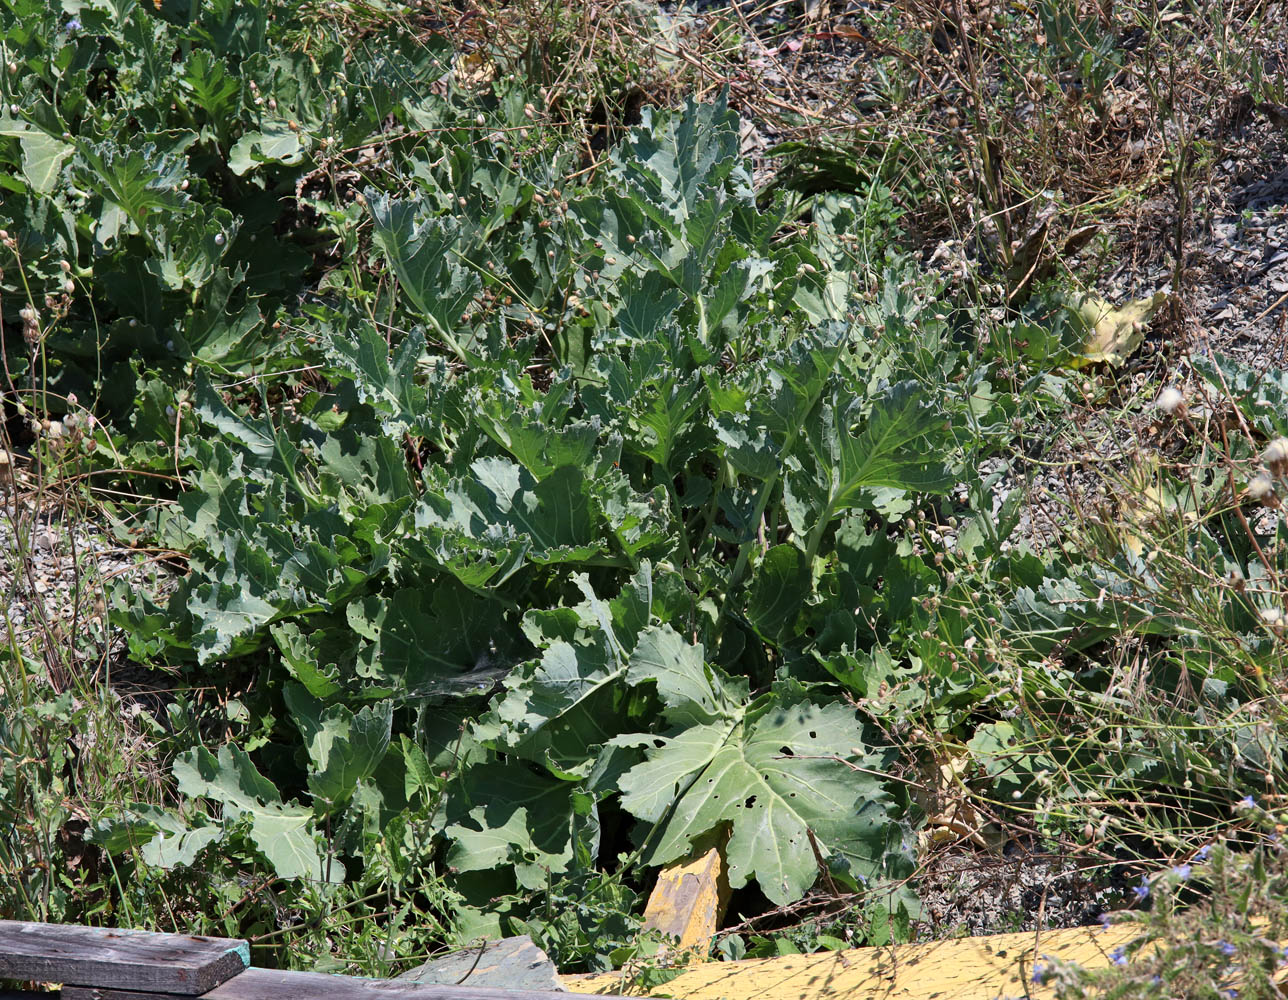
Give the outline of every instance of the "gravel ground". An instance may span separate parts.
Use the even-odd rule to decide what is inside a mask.
[[[1235,356],[1262,369],[1284,364],[1288,320],[1288,129],[1250,113],[1226,138],[1228,146],[1211,173],[1195,192],[1194,230],[1186,248],[1188,257],[1184,296],[1187,315],[1185,347],[1198,354],[1213,351]],[[1099,292],[1109,300],[1138,298],[1169,286],[1173,266],[1167,249],[1175,216],[1174,199],[1162,192],[1146,200],[1115,224],[1120,265],[1100,283]]]
[[[917,890],[924,906],[923,926],[929,937],[940,938],[1080,926],[1094,923],[1104,913],[1121,908],[1130,888],[1119,879],[1100,870],[1083,869],[1070,858],[1033,851],[1012,841],[1000,857],[976,852],[949,851],[931,860]]]
[[[117,543],[102,523],[63,506],[46,504],[37,514],[33,500],[0,494],[0,593],[5,609],[5,621],[20,647],[34,655],[47,648],[47,637],[72,652],[77,664],[111,679],[122,695],[134,688],[152,686],[154,672],[123,662],[124,634],[105,625],[105,613],[112,587],[125,585],[161,595],[173,586],[174,575],[155,560],[142,553]]]

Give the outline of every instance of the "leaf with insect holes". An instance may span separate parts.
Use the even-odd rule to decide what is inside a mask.
[[[879,874],[893,823],[893,803],[878,777],[847,766],[863,743],[863,730],[852,709],[840,703],[819,704],[794,694],[774,691],[714,722],[694,725],[643,742],[647,759],[620,778],[623,808],[657,828],[646,846],[646,862],[658,866],[685,856],[698,837],[727,826],[731,832],[726,852],[731,887],[738,888],[754,878],[770,901],[780,905],[800,898],[820,874],[811,835],[824,859],[833,854],[845,859],[853,873],[867,877]],[[880,766],[877,757],[862,757],[863,763],[873,771]]]

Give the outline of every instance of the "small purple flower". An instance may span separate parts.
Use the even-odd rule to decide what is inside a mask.
[[[1035,985],[1044,985],[1050,973],[1046,965],[1040,964],[1035,964],[1032,975],[1032,980]]]
[[[1101,912],[1097,918],[1097,922],[1101,925],[1102,929],[1108,929],[1112,924],[1112,914],[1108,912]]]
[[[1112,964],[1119,966],[1124,966],[1128,964],[1128,960],[1123,947],[1120,947],[1113,950],[1109,957]]]
[[[1176,866],[1171,869],[1173,875],[1183,881],[1187,880],[1191,875],[1192,871],[1192,865],[1185,863],[1180,865]]]
[[[73,32],[81,30],[82,25],[78,18],[73,17],[65,25],[64,30],[69,34]]]
[[[1238,996],[1238,990],[1232,987],[1225,990],[1225,995],[1233,999]]]
[[[1226,956],[1233,956],[1238,951],[1235,945],[1226,941],[1220,941],[1217,945],[1218,949]]]
[[[1150,981],[1151,985],[1156,986],[1161,985],[1162,981],[1161,976],[1156,974],[1150,977]]]
[[[1205,845],[1194,855],[1194,860],[1204,862],[1208,860],[1211,852],[1211,844]]]
[[[1239,803],[1240,807],[1249,809],[1256,808],[1257,803],[1254,797],[1250,794],[1241,799]]]
[[[1139,885],[1133,887],[1133,891],[1138,901],[1144,901],[1150,894],[1150,889],[1147,877],[1142,875]]]

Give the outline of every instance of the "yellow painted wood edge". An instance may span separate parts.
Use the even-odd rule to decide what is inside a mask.
[[[670,948],[680,952],[699,947],[705,953],[707,945],[716,932],[728,897],[728,887],[722,854],[717,845],[689,860],[666,867],[661,871],[645,908],[644,927],[655,930],[676,941]]]
[[[690,967],[658,988],[657,993],[682,1000],[861,1000],[876,996],[889,1000],[995,1000],[1000,997],[1050,998],[1053,992],[1032,982],[1034,964],[1052,956],[1090,968],[1108,966],[1110,952],[1139,935],[1139,927],[1125,925],[1068,929],[985,936],[935,942],[730,962],[710,962]],[[560,977],[570,991],[581,993],[623,993],[641,995],[620,972],[576,977]]]

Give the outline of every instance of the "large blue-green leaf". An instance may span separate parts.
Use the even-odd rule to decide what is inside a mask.
[[[220,748],[217,758],[202,746],[186,751],[176,759],[173,769],[181,795],[210,799],[222,805],[226,822],[248,820],[250,840],[281,877],[320,880],[343,876],[343,866],[331,866],[320,848],[313,829],[313,811],[305,807],[283,803],[275,786],[259,772],[246,754],[235,746],[228,745]]]
[[[9,117],[6,108],[0,111],[0,137],[12,137],[18,140],[21,150],[22,175],[31,191],[37,195],[48,195],[55,189],[63,163],[74,151],[75,147],[32,126]]]
[[[537,483],[526,469],[505,459],[478,459],[471,468],[472,475],[430,488],[413,512],[411,529],[400,545],[411,557],[445,568],[469,588],[497,587],[527,562],[545,564],[584,562],[604,552],[588,483],[581,469],[565,465]]]
[[[497,683],[505,671],[515,640],[507,626],[506,606],[470,592],[449,578],[435,585],[387,591],[350,602],[346,610],[348,626],[361,638],[352,670],[368,684],[369,692],[409,698],[436,699],[485,691]]]
[[[869,402],[842,387],[833,389],[817,418],[807,428],[809,452],[787,475],[785,503],[795,531],[815,544],[837,513],[854,508],[874,508],[902,492],[943,493],[953,482],[948,459],[954,448],[949,422],[935,399],[914,380],[905,380],[889,386]]]
[[[324,705],[298,685],[287,685],[284,690],[285,700],[293,721],[303,737],[310,760],[308,786],[315,799],[331,810],[343,805],[355,792],[358,783],[370,777],[385,755],[391,735],[393,705],[388,701],[364,707],[355,714],[342,704]]]
[[[633,767],[620,781],[623,807],[658,827],[648,843],[647,862],[662,865],[687,854],[698,837],[726,827],[731,831],[727,849],[730,885],[737,888],[754,878],[770,901],[781,905],[800,898],[821,874],[811,836],[825,859],[834,853],[848,860],[852,872],[868,877],[880,872],[892,820],[891,801],[878,778],[847,766],[857,758],[872,766],[863,749],[863,730],[852,709],[839,703],[823,704],[775,693],[760,698],[745,711],[718,722],[688,726],[665,738],[650,737],[646,761]]]
[[[513,867],[519,885],[531,890],[545,887],[550,876],[564,874],[574,867],[580,850],[591,856],[597,851],[599,833],[597,808],[589,797],[576,792],[573,785],[532,769],[525,761],[517,760],[507,763],[480,764],[468,770],[453,793],[448,806],[450,822],[445,832],[453,843],[446,858],[450,868],[461,872]]]
[[[628,696],[626,678],[639,643],[647,641],[651,599],[650,570],[646,564],[614,602],[598,598],[583,575],[575,580],[585,599],[577,607],[530,613],[524,623],[530,640],[543,650],[540,659],[515,671],[505,682],[507,689],[479,728],[479,735],[509,753],[552,764],[563,773],[587,773],[594,760],[589,748],[606,744],[623,729]]]
[[[362,323],[341,332],[329,327],[324,333],[324,345],[335,375],[352,379],[360,398],[375,409],[387,434],[395,439],[420,424],[427,415],[428,400],[426,390],[416,379],[418,362],[425,349],[425,339],[420,330],[412,330],[391,354],[389,345],[372,324]]]
[[[432,325],[438,336],[464,360],[473,345],[458,343],[455,334],[469,305],[483,288],[478,275],[460,262],[461,238],[452,220],[424,217],[421,205],[376,197],[371,203],[374,242],[389,262],[404,290],[419,311]]]

